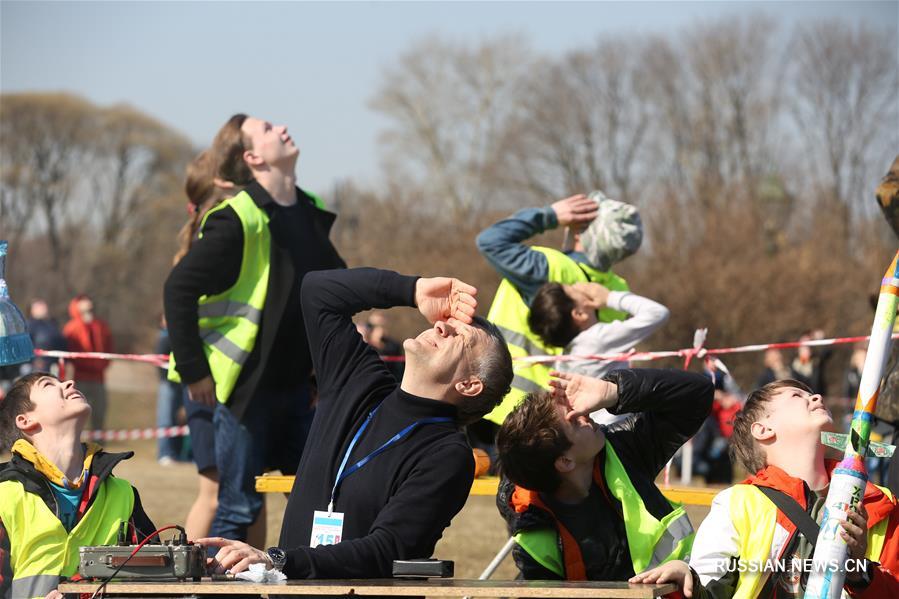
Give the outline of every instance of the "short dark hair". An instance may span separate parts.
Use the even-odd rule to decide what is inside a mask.
[[[561,478],[555,467],[555,461],[571,447],[572,443],[566,434],[559,416],[556,403],[549,391],[540,391],[530,394],[511,412],[500,427],[497,437],[497,448],[501,472],[515,484],[533,491],[545,493],[554,493],[561,484]]]
[[[781,379],[768,384],[750,393],[742,409],[734,418],[733,429],[729,450],[731,460],[742,465],[752,475],[767,466],[766,456],[752,434],[751,429],[752,424],[767,415],[766,405],[782,389],[792,387],[801,389],[809,393],[814,392],[805,383],[791,379]]]
[[[472,325],[483,330],[487,333],[490,344],[482,349],[475,365],[476,374],[481,381],[483,386],[481,393],[474,397],[465,396],[458,406],[459,422],[464,425],[472,423],[483,417],[495,408],[510,391],[513,377],[513,368],[511,356],[504,338],[497,326],[481,317],[475,316]]]
[[[35,405],[31,402],[30,395],[33,385],[41,378],[47,376],[54,376],[48,373],[36,371],[22,376],[15,381],[5,396],[0,401],[0,451],[9,451],[14,443],[20,439],[26,439],[25,435],[16,425],[15,421],[17,416],[34,409]]]
[[[580,332],[573,318],[572,312],[577,306],[560,283],[547,283],[540,287],[532,301],[528,318],[528,324],[531,330],[541,338],[544,343],[558,347],[566,347]]]

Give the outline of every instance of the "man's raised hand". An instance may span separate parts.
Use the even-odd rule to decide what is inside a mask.
[[[440,320],[444,321],[454,318],[466,324],[472,323],[477,305],[475,297],[477,293],[476,288],[457,279],[445,277],[421,278],[416,282],[415,295],[415,302],[420,312],[431,324]]]
[[[598,214],[598,205],[596,201],[583,194],[580,194],[554,202],[551,206],[555,213],[558,221],[559,226],[570,226],[576,231],[582,230],[591,222],[595,219]]]

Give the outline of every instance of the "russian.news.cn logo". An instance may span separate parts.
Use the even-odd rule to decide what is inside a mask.
[[[811,558],[804,559],[792,558],[760,561],[756,560],[734,560],[722,561],[715,565],[718,573],[777,573],[781,572],[794,573],[832,572],[842,571],[848,573],[865,572],[867,567],[866,559],[845,559],[842,569],[839,560],[822,560],[816,561]]]

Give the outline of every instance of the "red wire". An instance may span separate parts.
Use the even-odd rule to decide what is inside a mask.
[[[172,529],[179,529],[178,525],[169,525],[158,529],[146,536],[144,540],[139,543],[129,556],[115,572],[102,582],[95,592],[91,595],[91,599],[95,598],[99,593],[103,592],[105,587],[125,564],[129,560],[136,555],[142,547],[146,545],[149,541],[158,536],[161,532]]]
[[[156,530],[156,531],[145,537],[145,539],[139,543],[130,555],[129,558],[134,557],[139,550],[145,545],[154,537],[158,536],[162,532],[167,530],[174,529],[178,528],[177,525],[169,525]]]

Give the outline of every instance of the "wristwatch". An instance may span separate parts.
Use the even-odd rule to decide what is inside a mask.
[[[266,550],[267,554],[272,563],[273,570],[274,569],[282,572],[287,560],[286,552],[282,549],[278,547],[271,547]]]

